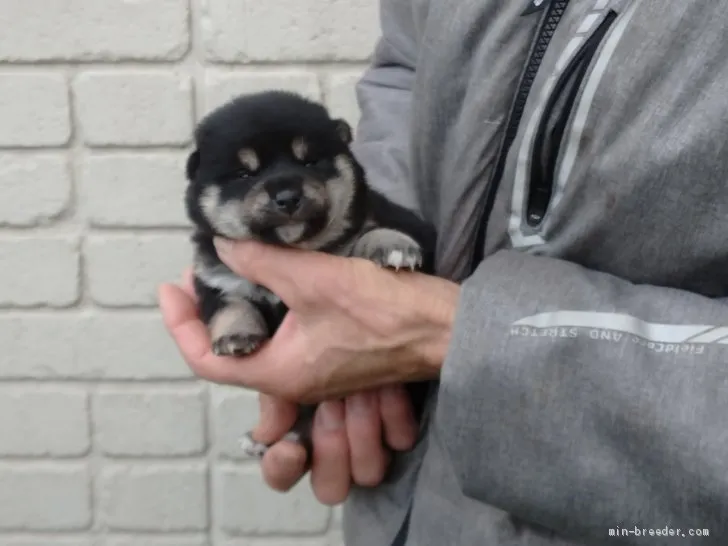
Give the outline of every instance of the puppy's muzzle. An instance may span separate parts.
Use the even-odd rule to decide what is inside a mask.
[[[286,177],[268,181],[265,185],[265,189],[269,196],[272,204],[278,212],[288,215],[293,215],[301,206],[304,197],[303,188],[303,179],[299,177]]]
[[[294,213],[299,208],[303,195],[302,189],[295,189],[291,188],[278,191],[270,197],[277,209],[290,215]]]

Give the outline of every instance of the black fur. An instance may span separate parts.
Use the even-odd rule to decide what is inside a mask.
[[[263,287],[242,283],[236,285],[231,272],[219,260],[212,242],[214,235],[230,238],[251,237],[272,244],[297,246],[345,256],[359,255],[365,247],[364,256],[388,267],[401,243],[405,256],[417,258],[417,266],[424,272],[433,273],[435,230],[415,213],[396,204],[368,186],[363,168],[356,160],[349,147],[352,137],[351,129],[345,121],[332,118],[322,105],[287,92],[271,91],[236,98],[206,116],[195,130],[195,149],[188,157],[185,170],[189,182],[185,198],[187,213],[195,228],[192,240],[196,254],[195,288],[199,297],[201,318],[209,327],[217,315],[245,300],[256,308],[265,324],[253,320],[264,332],[234,332],[235,340],[225,336],[215,347],[220,354],[242,355],[253,351],[277,329],[288,309]],[[319,192],[295,202],[291,217],[280,211],[280,202],[273,199],[281,187],[285,191],[303,188]],[[421,410],[426,384],[415,384],[411,390],[417,413]],[[301,227],[300,238],[286,244],[283,234],[293,224]],[[306,426],[310,425],[310,410],[298,430],[307,442]],[[305,154],[298,154],[293,144],[298,138],[305,143]],[[329,201],[320,211],[318,198],[323,195]],[[335,217],[336,202],[347,204]],[[367,236],[367,245],[353,246]],[[249,324],[242,311],[240,324]],[[408,240],[417,244],[413,247],[405,244]],[[416,266],[412,260],[403,265]]]

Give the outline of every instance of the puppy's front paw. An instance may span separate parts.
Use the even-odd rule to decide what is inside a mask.
[[[421,247],[415,240],[403,233],[394,230],[379,228],[368,232],[356,243],[352,255],[370,260],[382,267],[392,268],[396,270],[403,269],[414,270],[422,266],[423,254]]]
[[[248,355],[256,351],[262,344],[265,340],[265,336],[255,335],[234,334],[223,336],[212,341],[212,350],[215,355],[220,356],[227,356],[240,357]]]
[[[397,270],[405,268],[413,271],[422,266],[422,253],[419,246],[390,249],[382,249],[373,260],[380,266],[385,267],[393,268]]]

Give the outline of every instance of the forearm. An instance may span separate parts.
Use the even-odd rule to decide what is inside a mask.
[[[698,343],[728,335],[728,330],[708,330],[728,324],[728,304],[675,289],[638,285],[558,260],[504,250],[486,259],[476,273],[463,284],[451,345],[441,375],[441,387],[436,421],[449,446],[465,494],[568,536],[605,540],[610,526],[709,528],[714,541],[728,536],[728,440],[722,416],[728,415],[728,394],[725,390],[728,343]],[[626,541],[637,544],[646,539],[632,536]],[[701,544],[716,543],[703,538]]]

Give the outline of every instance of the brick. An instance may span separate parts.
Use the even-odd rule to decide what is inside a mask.
[[[61,538],[54,534],[50,540],[48,537],[42,538],[33,537],[11,538],[3,537],[2,545],[5,546],[97,546],[91,538],[87,538],[76,536],[72,538]]]
[[[47,73],[39,71],[34,73],[18,73],[0,72],[0,143],[0,147],[27,147],[62,146],[68,143],[71,135],[70,104],[66,80],[63,75],[55,73]],[[5,35],[5,29],[17,25],[6,25],[0,36]],[[0,52],[4,48],[0,45]]]
[[[343,546],[343,543],[339,544],[332,543],[329,538],[325,536],[320,537],[284,538],[230,538],[221,540],[219,546]]]
[[[33,387],[7,387],[0,389],[0,456],[19,456],[32,457],[51,456],[58,457],[81,456],[87,453],[90,447],[90,430],[87,413],[88,409],[86,392],[76,389]]]
[[[134,146],[185,145],[190,142],[192,130],[192,102],[191,81],[189,77],[175,72],[147,71],[128,71],[120,72],[91,71],[80,74],[74,82],[74,93],[78,117],[83,141],[89,146]]]
[[[203,531],[208,528],[206,468],[201,464],[176,465],[110,465],[103,469],[100,476],[99,498],[102,522],[113,530],[163,532]]]
[[[364,71],[360,69],[355,71],[349,71],[327,75],[323,81],[324,92],[326,99],[326,104],[333,116],[345,118],[355,129],[360,117],[360,112],[356,95],[356,86]]]
[[[331,524],[333,528],[337,529],[343,527],[343,520],[344,516],[343,511],[343,506],[339,505],[332,508],[332,515]]]
[[[367,60],[371,54],[379,32],[378,15],[378,2],[370,0],[353,0],[345,2],[338,0],[278,0],[274,2],[262,2],[258,0],[207,0],[207,8],[202,21],[203,37],[207,59],[212,61],[233,62],[264,61],[308,61]]]
[[[135,536],[107,538],[98,546],[211,546],[211,542],[207,539],[203,537],[196,538],[192,537],[183,537],[179,536],[170,538],[151,536],[135,535]]]
[[[79,180],[85,215],[93,226],[140,227],[173,226],[189,226],[184,206],[184,196],[185,184],[184,171],[187,153],[146,153],[96,154],[84,158],[79,169]]]
[[[275,71],[252,71],[245,69],[227,71],[211,69],[206,72],[204,81],[205,87],[205,102],[204,111],[208,112],[216,107],[241,94],[247,94],[274,89],[295,92],[314,100],[321,100],[321,92],[317,75],[313,72],[297,69],[279,69]]]
[[[276,533],[289,535],[300,534],[323,534],[328,528],[331,509],[321,504],[314,497],[307,479],[301,482],[285,495],[273,491],[265,484],[257,467],[224,465],[217,468],[215,474],[215,507],[217,519],[222,530],[231,536],[257,536]]]
[[[191,377],[192,373],[180,356],[177,349],[165,329],[160,316],[156,313],[150,316],[146,314],[115,316],[111,314],[100,316],[92,316],[86,319],[84,324],[75,326],[82,329],[77,333],[77,357],[80,365],[95,364],[96,377],[110,379],[173,379]]]
[[[168,235],[101,235],[89,237],[85,248],[85,252],[89,289],[92,299],[98,304],[111,307],[121,307],[130,305],[156,307],[157,303],[157,289],[160,283],[179,280],[183,270],[192,263],[192,248],[188,235]]]
[[[31,307],[42,305],[53,307],[65,307],[74,304],[80,296],[80,274],[79,241],[73,237],[46,237],[34,236],[0,239],[0,264],[13,264],[4,270],[3,281],[0,285],[0,307]]]
[[[94,313],[84,314],[71,313],[28,316],[0,315],[0,345],[4,353],[0,361],[0,379],[91,379],[124,380],[177,379],[192,377],[192,373],[181,358],[177,349],[164,329],[161,318],[157,313],[125,313],[121,315],[106,313]]]
[[[187,51],[189,43],[188,17],[189,13],[188,0],[141,0],[129,1],[107,0],[65,0],[61,2],[45,2],[42,10],[37,10],[38,4],[22,0],[3,0],[2,7],[4,19],[13,23],[4,25],[0,38],[0,61],[41,61],[64,60],[86,61],[141,60],[178,60]]]
[[[325,541],[326,546],[345,546],[343,530],[339,529],[334,529],[329,532],[326,538],[326,543]]]
[[[35,464],[0,464],[0,530],[9,531],[77,531],[87,529],[91,523],[90,475],[83,465],[59,465],[51,463]]]
[[[97,444],[103,453],[114,456],[188,456],[201,454],[206,448],[205,405],[204,390],[200,387],[195,388],[161,389],[125,389],[103,388],[94,399],[94,419]]]
[[[214,423],[215,448],[221,457],[241,460],[250,459],[242,450],[239,445],[239,440],[244,433],[254,428],[258,421],[259,411],[258,399],[256,393],[240,388],[216,385],[211,388]]]
[[[0,153],[0,225],[26,227],[49,223],[64,212],[70,203],[72,186],[69,162],[65,156],[60,154],[34,154]]]

